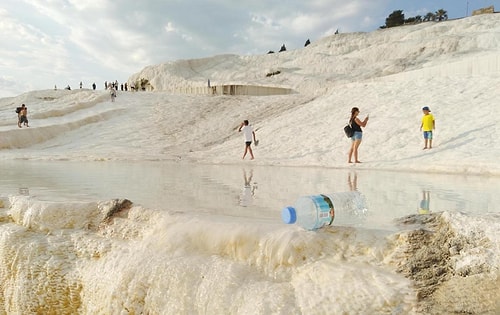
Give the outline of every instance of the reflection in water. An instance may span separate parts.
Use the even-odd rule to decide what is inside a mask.
[[[355,171],[352,179],[351,176],[351,172],[349,172],[348,175],[348,183],[350,191],[357,191],[357,174]]]
[[[257,184],[254,182],[252,185],[253,175],[253,169],[250,169],[248,177],[245,169],[243,169],[244,186],[240,194],[240,199],[239,197],[240,205],[243,207],[247,207],[252,205],[253,203],[256,187],[257,189]]]
[[[430,192],[425,190],[423,190],[422,193],[422,199],[420,203],[419,213],[422,214],[429,214],[430,212],[430,208],[429,210],[430,204]]]
[[[358,223],[363,222],[366,218],[368,214],[369,206],[367,201],[365,195],[358,191],[358,185],[357,187],[358,179],[358,175],[356,171],[348,173],[348,187],[351,192],[358,192],[360,197],[356,198],[353,198],[352,202],[355,203],[354,210],[351,214],[356,220]],[[356,194],[352,196],[357,196]]]

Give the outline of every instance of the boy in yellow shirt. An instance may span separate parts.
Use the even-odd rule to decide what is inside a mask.
[[[421,127],[420,125],[420,130],[423,131],[424,143],[424,150],[427,149],[431,149],[432,147],[433,131],[435,128],[435,121],[434,117],[430,112],[430,108],[426,106],[422,108],[424,115],[422,118]]]

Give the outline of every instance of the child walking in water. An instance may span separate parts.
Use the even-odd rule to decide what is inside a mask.
[[[244,153],[242,159],[244,159],[247,153],[249,153],[252,161],[254,158],[253,152],[251,147],[252,141],[252,140],[256,142],[255,133],[252,126],[249,125],[249,121],[248,120],[244,120],[241,124],[238,130],[238,132],[244,131],[243,132],[245,144],[245,148]]]
[[[435,121],[434,117],[430,112],[430,108],[426,106],[422,108],[424,115],[421,122],[420,130],[423,131],[424,143],[424,150],[427,149],[431,149],[432,147],[433,131],[435,128]]]

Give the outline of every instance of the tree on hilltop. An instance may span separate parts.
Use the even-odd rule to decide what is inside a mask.
[[[439,22],[440,21],[447,20],[448,18],[447,11],[446,11],[443,9],[439,9],[439,10],[435,12],[435,16]]]
[[[447,11],[443,9],[438,9],[435,13],[431,12],[428,13],[423,17],[419,15],[405,19],[405,17],[402,10],[397,10],[392,12],[386,19],[386,24],[379,28],[383,29],[391,27],[400,26],[406,24],[414,24],[423,22],[434,21],[438,20],[439,21],[447,20],[448,18]]]
[[[415,17],[411,17],[407,19],[406,19],[404,23],[405,24],[413,24],[417,22],[416,18]]]
[[[385,27],[388,28],[392,27],[399,26],[403,25],[405,21],[405,17],[402,10],[395,10],[386,18],[385,23]]]
[[[434,13],[430,12],[428,12],[423,19],[424,22],[429,21],[435,21],[436,17]]]

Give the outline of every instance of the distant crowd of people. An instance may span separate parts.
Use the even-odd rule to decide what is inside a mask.
[[[104,84],[104,90],[108,90],[112,88],[116,91],[120,90],[123,91],[128,91],[130,87],[130,91],[135,91],[135,85],[132,83],[129,88],[129,86],[127,82],[119,84],[117,80],[113,81],[115,82],[109,82],[105,81]],[[91,86],[94,91],[97,87],[95,81]],[[70,85],[68,85],[63,89],[67,90],[71,90],[71,89]],[[80,89],[83,89],[83,82],[80,82],[79,85]],[[57,90],[57,85],[55,85],[53,90]]]
[[[127,82],[123,83],[119,85],[117,80],[114,81],[116,82],[109,82],[105,81],[104,84],[105,89],[110,89],[112,88],[116,90],[127,91],[128,91],[128,87],[129,89]],[[135,85],[131,84],[130,88],[133,92],[134,88],[134,86]]]
[[[104,86],[105,90],[109,90],[110,95],[111,99],[111,102],[114,102],[117,95],[117,90],[125,91],[129,91],[129,86],[126,82],[119,85],[117,79],[113,82],[109,82],[105,81]],[[24,126],[29,128],[28,119],[28,112],[27,107],[24,103],[21,106],[16,108],[16,112],[18,116],[18,127],[21,128]],[[132,82],[130,85],[130,91],[136,91],[135,86]],[[97,87],[94,81],[91,86],[94,91]],[[69,84],[63,89],[66,90],[72,90]],[[83,82],[80,82],[79,85],[80,89],[83,89]],[[57,85],[54,85],[54,90],[58,90]]]

